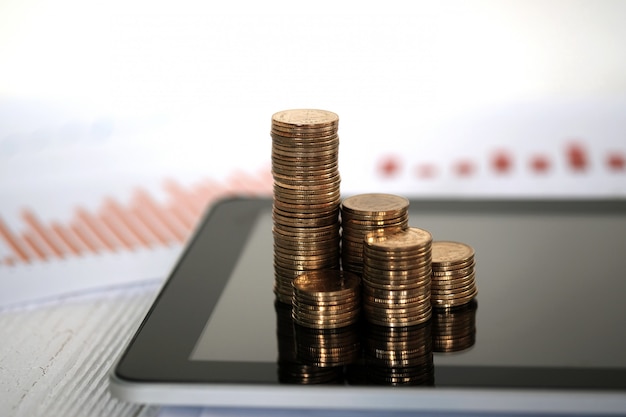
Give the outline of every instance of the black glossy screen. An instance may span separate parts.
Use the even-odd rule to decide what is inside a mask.
[[[478,297],[467,306],[449,311],[434,310],[433,317],[427,324],[392,331],[363,323],[341,332],[313,332],[292,324],[288,306],[274,302],[273,286],[271,200],[241,200],[224,201],[213,209],[156,302],[118,368],[118,374],[127,379],[146,380],[267,383],[409,384],[443,386],[626,388],[626,302],[626,275],[623,268],[626,251],[626,206],[623,202],[543,201],[411,201],[409,225],[429,230],[435,240],[455,240],[470,244],[475,250]],[[357,343],[361,353],[346,366],[333,366],[334,354]],[[408,357],[407,367],[384,365],[403,362],[389,359],[390,352]],[[332,352],[317,357],[310,352]]]

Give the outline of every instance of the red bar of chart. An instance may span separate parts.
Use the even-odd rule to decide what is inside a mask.
[[[190,185],[181,184],[171,178],[163,181],[164,200],[157,199],[146,189],[139,187],[135,189],[128,202],[121,202],[112,197],[104,197],[97,210],[89,210],[79,204],[67,222],[55,220],[43,222],[35,209],[21,209],[22,228],[10,225],[0,217],[0,237],[9,251],[0,262],[0,267],[13,267],[18,265],[79,257],[87,254],[112,253],[145,249],[184,243],[190,235],[208,205],[217,199],[235,195],[268,196],[272,191],[272,177],[268,170],[255,174],[236,172],[222,183],[205,179]]]

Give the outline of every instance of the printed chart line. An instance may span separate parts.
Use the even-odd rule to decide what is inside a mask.
[[[0,216],[0,237],[9,249],[9,254],[0,259],[0,268],[51,260],[57,260],[105,252],[133,251],[139,248],[152,248],[185,242],[209,204],[220,198],[237,195],[270,195],[272,190],[272,176],[268,169],[255,175],[237,171],[222,183],[204,179],[187,187],[170,178],[162,182],[166,196],[165,201],[159,202],[146,190],[139,187],[134,190],[128,204],[123,204],[111,197],[105,197],[98,208],[92,212],[81,206],[77,206],[69,221],[65,224],[56,220],[47,223],[42,221],[35,211],[24,207],[20,213],[25,227],[21,230],[13,230]]]

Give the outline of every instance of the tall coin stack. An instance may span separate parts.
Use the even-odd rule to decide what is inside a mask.
[[[338,167],[338,116],[330,111],[309,109],[294,109],[275,113],[272,117],[271,131],[272,143],[272,173],[274,181],[273,217],[274,259],[275,280],[274,289],[277,300],[290,305],[293,293],[292,280],[303,272],[319,270],[340,268],[340,177]]]
[[[373,232],[367,235],[364,241],[362,287],[362,295],[364,316],[370,323],[390,327],[412,326],[428,321],[432,312],[430,298],[431,276],[431,252],[432,236],[427,230],[411,227],[394,233],[382,232]]]
[[[408,227],[408,215],[409,199],[391,194],[373,193],[356,195],[345,198],[342,202],[341,207],[342,243],[342,269],[362,275],[363,269],[363,244],[364,238],[369,232],[382,230],[393,231],[399,231]]]
[[[431,301],[433,306],[446,308],[460,306],[469,303],[477,294],[477,290],[475,282],[475,266],[474,249],[470,246],[464,243],[451,241],[435,241],[432,245],[432,272]]]

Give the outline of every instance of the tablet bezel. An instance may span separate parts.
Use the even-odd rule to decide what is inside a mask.
[[[418,397],[425,395],[437,404],[439,396],[469,394],[490,396],[497,391],[500,400],[505,392],[512,396],[502,410],[530,411],[522,399],[532,392],[551,399],[545,405],[563,411],[580,410],[581,404],[572,409],[583,398],[604,398],[605,411],[626,407],[626,369],[493,368],[467,367],[441,366],[435,367],[437,388],[409,391],[388,387],[342,386],[340,390],[321,387],[298,387],[282,385],[278,382],[275,362],[232,362],[191,360],[190,355],[238,260],[246,239],[260,214],[271,209],[271,199],[232,198],[215,204],[206,215],[125,351],[112,371],[111,390],[116,396],[131,401],[173,404],[233,406],[239,405],[273,407],[296,406],[285,399],[286,393],[293,391],[299,398],[298,405],[309,407],[347,407],[347,399],[382,396],[388,399],[397,395],[402,409],[424,409]],[[614,200],[592,201],[513,201],[428,200],[411,203],[425,210],[435,210],[457,214],[471,212],[535,212],[550,215],[577,212],[599,215],[603,213],[626,213],[626,202]],[[593,374],[596,381],[607,381],[599,386],[581,386]],[[314,399],[323,392],[333,400],[320,403]],[[485,407],[476,402],[477,410],[484,411]],[[566,397],[569,405],[559,406]],[[237,394],[247,394],[244,402]],[[600,411],[596,404],[590,411]],[[518,398],[519,403],[516,407],[513,398]],[[239,397],[236,402],[230,395]]]

